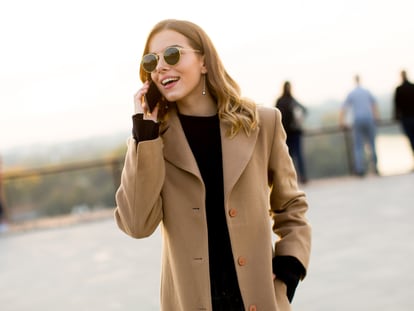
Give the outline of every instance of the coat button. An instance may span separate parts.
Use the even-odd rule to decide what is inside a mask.
[[[256,305],[250,305],[249,310],[250,311],[257,311],[257,309]]]
[[[246,260],[243,256],[239,256],[241,257],[238,257],[238,263],[241,267],[242,266],[246,265]]]
[[[231,208],[229,211],[230,218],[231,217],[235,217],[237,214],[237,210],[235,208]]]

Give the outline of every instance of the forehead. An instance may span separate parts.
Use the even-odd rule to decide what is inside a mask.
[[[186,47],[189,47],[189,42],[187,38],[183,35],[175,31],[171,30],[163,30],[153,36],[149,42],[148,48],[149,47],[149,52],[157,52],[157,53],[162,51],[167,47],[175,45]]]

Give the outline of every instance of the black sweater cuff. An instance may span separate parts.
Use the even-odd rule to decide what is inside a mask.
[[[132,116],[133,124],[132,134],[137,143],[141,141],[151,140],[157,138],[159,135],[159,124],[151,120],[144,120],[143,118],[143,114],[136,114]]]
[[[286,284],[287,288],[287,296],[290,302],[292,302],[295,291],[300,279],[304,277],[306,273],[306,270],[299,260],[292,256],[277,256],[272,259],[273,272],[277,278],[281,280]]]

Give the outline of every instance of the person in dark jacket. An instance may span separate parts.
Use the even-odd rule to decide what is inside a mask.
[[[0,156],[0,233],[7,231],[6,213],[4,206],[3,196],[2,177],[2,160]]]
[[[412,150],[414,153],[414,84],[408,80],[406,71],[404,69],[401,73],[402,83],[396,88],[394,96],[394,119],[400,121],[403,130],[409,141],[411,145]]]
[[[283,85],[283,90],[281,95],[277,100],[275,106],[282,112],[282,123],[286,132],[287,136],[286,142],[289,148],[289,153],[293,160],[297,170],[300,183],[306,183],[308,179],[307,178],[303,153],[302,143],[303,127],[303,120],[307,113],[306,108],[297,101],[292,95],[291,88],[291,84],[289,81],[285,81]]]

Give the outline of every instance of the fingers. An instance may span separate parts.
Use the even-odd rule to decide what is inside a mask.
[[[134,113],[137,114],[143,114],[143,118],[147,120],[152,120],[157,123],[158,109],[158,105],[154,108],[152,112],[150,112],[145,102],[145,101],[144,97],[148,90],[149,86],[149,82],[147,80],[134,96]]]
[[[140,113],[144,113],[145,115],[146,109],[144,99],[145,98],[143,98],[147,91],[149,86],[149,82],[145,82],[141,88],[134,94],[134,110],[135,114]]]
[[[145,111],[146,111],[144,115],[144,119],[151,120],[155,122],[157,122],[158,110],[159,109],[158,104],[153,110],[152,112],[149,112],[146,108],[145,106]]]

